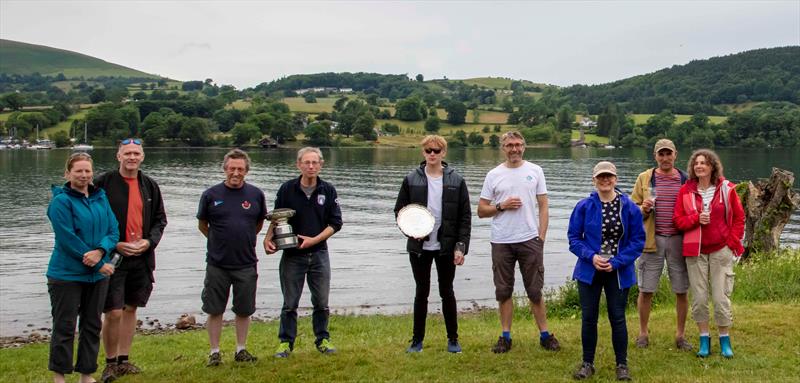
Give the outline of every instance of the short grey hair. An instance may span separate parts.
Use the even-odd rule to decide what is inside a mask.
[[[508,139],[517,139],[522,140],[523,144],[527,143],[524,137],[520,132],[516,131],[508,131],[501,136],[501,143],[505,143]]]
[[[231,159],[244,159],[246,164],[246,171],[249,171],[250,167],[250,157],[246,152],[242,150],[237,148],[238,149],[233,149],[228,152],[224,157],[223,162],[223,169],[226,169],[228,161]]]
[[[310,153],[315,153],[317,154],[320,161],[324,161],[323,155],[320,149],[316,147],[304,147],[300,149],[299,149],[297,153],[297,161],[299,162],[304,155]]]

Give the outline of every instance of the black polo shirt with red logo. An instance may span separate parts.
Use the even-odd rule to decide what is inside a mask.
[[[209,225],[206,262],[214,266],[227,269],[241,269],[253,266],[258,262],[255,250],[257,233],[256,228],[264,219],[267,213],[267,209],[263,192],[258,188],[246,183],[239,189],[228,188],[223,182],[206,190],[201,197],[197,215],[197,219],[207,221]]]

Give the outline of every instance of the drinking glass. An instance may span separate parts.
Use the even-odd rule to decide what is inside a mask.
[[[457,242],[455,245],[455,247],[454,251],[459,254],[463,256],[465,251],[465,243],[461,242]]]

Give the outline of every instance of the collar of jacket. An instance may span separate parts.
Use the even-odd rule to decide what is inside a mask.
[[[448,174],[455,170],[451,168],[450,168],[448,163],[442,160],[443,174]],[[417,170],[419,172],[424,176],[425,174],[426,161],[422,161],[419,166]]]

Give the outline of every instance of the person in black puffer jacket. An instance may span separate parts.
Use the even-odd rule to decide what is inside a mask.
[[[448,338],[448,352],[461,353],[461,348],[458,342],[457,307],[453,287],[456,266],[464,263],[464,256],[468,253],[471,227],[471,211],[467,187],[463,177],[459,174],[443,160],[447,150],[447,142],[442,136],[428,135],[422,141],[424,161],[404,178],[394,209],[395,215],[408,204],[425,205],[435,218],[435,225],[432,232],[424,238],[408,238],[407,245],[416,286],[414,305],[414,314],[413,337],[407,352],[422,352],[430,284],[431,265],[435,260],[438,275],[439,289]],[[463,243],[463,249],[457,249],[456,243]]]

